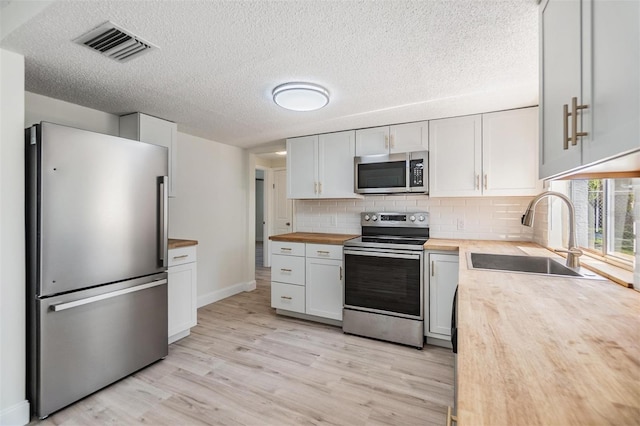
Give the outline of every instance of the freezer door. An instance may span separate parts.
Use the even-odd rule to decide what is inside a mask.
[[[167,189],[163,177],[167,175],[168,165],[167,148],[159,146],[43,122],[40,128],[39,149],[40,153],[39,186],[39,229],[40,235],[39,258],[41,274],[36,292],[40,297],[157,273],[166,270],[166,257]]]
[[[38,318],[39,332],[31,366],[36,379],[35,395],[29,395],[37,416],[44,417],[166,356],[168,352],[167,291],[167,273],[162,273],[151,278],[134,280],[48,298],[35,300]]]

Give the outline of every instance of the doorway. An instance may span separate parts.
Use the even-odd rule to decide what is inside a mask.
[[[273,169],[274,181],[273,189],[274,223],[274,230],[273,235],[283,234],[293,232],[293,200],[287,198],[286,187],[287,180],[286,173],[286,169],[282,168]]]

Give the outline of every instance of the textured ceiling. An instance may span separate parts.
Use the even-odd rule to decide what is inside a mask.
[[[239,147],[250,147],[294,136],[534,105],[538,103],[538,8],[536,0],[344,1],[59,1],[55,2],[4,38],[0,47],[25,55],[26,90],[115,114],[139,111],[177,122],[180,131]],[[121,65],[71,41],[109,19],[161,48]],[[307,81],[323,85],[331,92],[331,103],[320,111],[302,113],[284,110],[273,103],[269,92],[276,86],[286,81]]]

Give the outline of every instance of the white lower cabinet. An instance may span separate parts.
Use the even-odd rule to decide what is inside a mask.
[[[305,285],[299,285],[276,282],[271,282],[271,305],[273,308],[286,310],[292,312],[305,313]]]
[[[316,258],[306,258],[306,313],[311,315],[338,320],[342,320],[343,296],[343,283],[342,260],[331,260]]]
[[[342,246],[338,245],[273,242],[272,247],[272,263],[271,306],[280,310],[304,314],[318,318],[341,321],[343,304],[343,271]]]
[[[197,258],[195,246],[188,246],[169,250],[168,289],[168,342],[172,343],[190,334],[190,328],[197,325]]]
[[[449,341],[451,336],[451,329],[452,307],[454,294],[458,283],[459,263],[459,254],[426,252],[425,259],[426,263],[424,271],[428,271],[427,278],[425,285],[426,289],[425,294],[425,306],[428,306],[428,315],[425,315],[425,336],[438,339]]]

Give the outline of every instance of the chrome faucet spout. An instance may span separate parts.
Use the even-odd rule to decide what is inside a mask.
[[[535,208],[542,199],[547,197],[554,196],[559,198],[564,201],[568,208],[569,222],[568,250],[555,250],[559,252],[567,252],[567,257],[566,266],[573,268],[578,268],[580,265],[579,258],[583,253],[576,245],[575,237],[576,233],[575,224],[575,208],[571,199],[562,193],[551,191],[547,191],[536,196],[529,204],[521,220],[522,224],[529,227],[533,226],[535,212]]]

